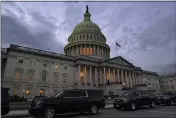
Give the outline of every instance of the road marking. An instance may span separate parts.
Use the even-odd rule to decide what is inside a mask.
[[[148,112],[153,112],[158,113],[171,114],[176,114],[176,113],[172,112],[168,112],[160,111],[145,111]]]

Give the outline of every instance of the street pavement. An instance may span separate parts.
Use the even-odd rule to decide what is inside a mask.
[[[73,114],[59,115],[55,118],[176,118],[176,106],[155,106],[157,107],[153,109],[153,108],[144,107],[141,109],[134,111],[121,111],[114,109],[110,109],[111,108],[110,105],[108,110],[108,108],[103,110],[100,110],[98,114],[96,115],[89,115],[85,113],[84,115],[77,114]],[[16,111],[5,116],[2,116],[2,118],[34,118],[34,117],[27,115],[27,111],[23,110],[24,111],[20,110],[22,111]],[[14,115],[17,114],[18,112],[18,115]]]

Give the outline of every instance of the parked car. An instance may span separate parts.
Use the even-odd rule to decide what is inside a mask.
[[[9,88],[5,88],[1,87],[1,115],[5,115],[9,113],[10,109],[10,105],[9,92],[8,94]]]
[[[48,96],[35,96],[32,101],[33,102],[34,102],[38,99],[48,98],[46,97]]]
[[[54,118],[56,114],[63,113],[78,112],[83,113],[87,111],[91,114],[97,114],[99,109],[105,107],[105,103],[104,96],[103,92],[101,90],[85,89],[74,89],[72,90],[66,90],[59,92],[53,96],[52,97],[44,98],[40,98],[35,101],[36,102],[32,102],[31,107],[29,110],[29,113],[33,116],[38,117],[36,116],[41,116],[47,118]]]
[[[172,105],[172,107],[175,103],[176,105],[176,94],[172,93],[164,93],[163,95],[159,95],[157,99],[157,104],[161,105],[160,104]]]
[[[10,97],[10,102],[27,102],[27,99],[26,98],[15,95],[11,96]]]
[[[147,91],[141,90],[130,90],[125,92],[119,97],[115,98],[113,103],[114,107],[115,108],[121,110],[122,108],[125,109],[131,110],[135,110],[140,107],[143,106],[151,106],[149,107],[154,108],[155,106],[155,100],[151,97],[148,95]]]
[[[154,100],[155,102],[155,104],[157,104],[157,100],[158,94],[156,91],[157,90],[147,90],[148,96]]]

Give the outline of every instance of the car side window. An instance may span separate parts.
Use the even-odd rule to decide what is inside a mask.
[[[74,97],[86,97],[86,92],[84,91],[74,91]]]
[[[135,96],[140,96],[140,94],[137,90],[137,92],[135,92]]]
[[[147,96],[148,95],[146,91],[140,91],[140,95],[143,96]]]
[[[63,97],[74,97],[74,92],[72,91],[65,91],[62,96]]]

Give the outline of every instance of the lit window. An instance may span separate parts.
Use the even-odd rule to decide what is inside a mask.
[[[19,79],[20,79],[20,72],[16,72],[16,78]]]
[[[19,69],[16,69],[15,75],[17,79],[21,79],[23,73],[23,69],[17,68]]]
[[[17,94],[17,89],[19,88],[15,87],[14,88],[13,95],[16,96]]]
[[[44,96],[45,94],[45,89],[40,89],[40,96]]]
[[[87,53],[88,55],[89,53],[89,48],[86,49]]]
[[[26,90],[26,96],[29,96],[30,94],[30,90]]]
[[[92,56],[93,52],[93,49],[91,47],[90,49],[90,53]]]

